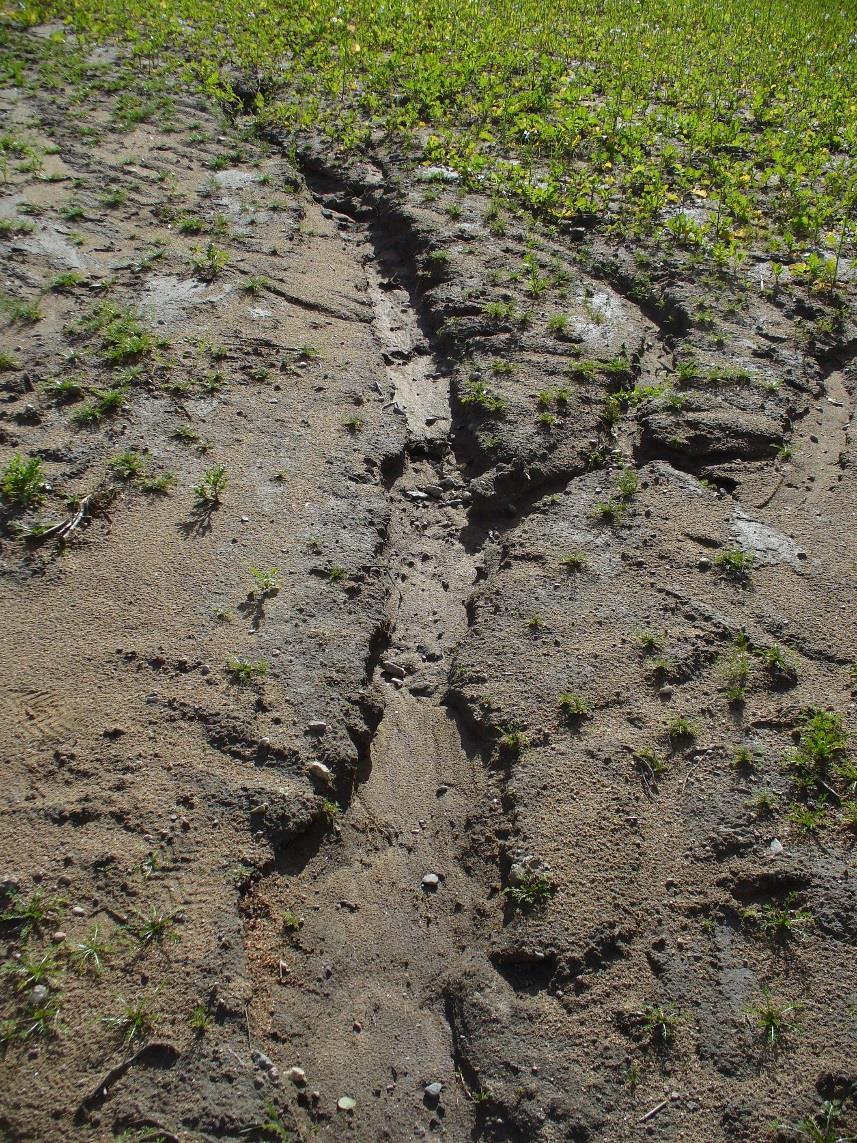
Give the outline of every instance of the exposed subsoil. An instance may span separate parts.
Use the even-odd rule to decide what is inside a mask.
[[[72,107],[39,85],[0,92],[4,121],[44,153],[35,170],[12,164],[0,194],[0,217],[29,223],[2,236],[2,291],[40,306],[39,321],[5,313],[0,345],[17,363],[1,374],[0,466],[17,453],[41,458],[50,488],[32,510],[3,504],[0,746],[7,783],[0,834],[4,1040],[0,1126],[7,1140],[407,1139],[753,1141],[780,1136],[827,1097],[842,1101],[842,1137],[855,1130],[857,882],[845,787],[828,790],[820,829],[803,828],[787,759],[808,709],[839,711],[855,732],[855,328],[831,325],[825,301],[726,280],[706,282],[674,256],[541,231],[510,212],[499,227],[484,196],[460,193],[449,171],[431,181],[386,155],[355,163],[252,134],[178,91],[172,115],[128,125],[112,86],[134,87],[121,59],[105,51],[92,59],[90,105]],[[136,310],[159,344],[112,363],[96,315],[106,303]],[[795,1015],[781,1045],[767,1050],[753,1015],[768,991]],[[751,915],[769,905],[811,914],[802,931],[772,942]],[[118,385],[122,406],[86,426],[73,414]],[[139,1037],[124,1036],[114,1019],[142,1000],[152,1017]],[[206,506],[193,491],[215,465],[225,465],[226,489]],[[124,478],[109,462],[132,449],[146,473]],[[45,29],[20,39],[33,78]],[[742,697],[726,694],[738,654],[747,656]],[[34,898],[44,906],[28,934],[15,911]],[[229,256],[223,267],[195,266],[211,242]],[[723,553],[753,558],[739,575],[717,564]],[[25,969],[48,953],[41,995]],[[278,569],[273,586],[256,586],[250,569]],[[781,646],[789,668],[778,673],[764,654]],[[563,694],[583,700],[577,715],[559,706]],[[32,532],[70,520],[65,537]],[[101,942],[100,965],[80,952]],[[637,489],[616,491],[631,470]]]

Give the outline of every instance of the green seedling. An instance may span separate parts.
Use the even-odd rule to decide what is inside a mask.
[[[6,501],[19,507],[26,508],[42,502],[49,485],[45,479],[41,460],[33,457],[27,458],[17,452],[0,472],[0,492]]]
[[[206,471],[201,480],[194,488],[194,493],[198,502],[205,506],[215,506],[221,504],[221,497],[228,484],[225,465],[218,465]]]

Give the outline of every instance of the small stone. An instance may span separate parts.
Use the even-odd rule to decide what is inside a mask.
[[[352,1097],[346,1095],[340,1097],[337,1102],[337,1107],[343,1111],[352,1111],[356,1106],[356,1100]]]
[[[426,1085],[424,1090],[426,1095],[433,1098],[439,1097],[442,1091],[443,1086],[441,1082],[436,1081]]]
[[[302,1087],[306,1085],[307,1079],[304,1069],[296,1066],[292,1066],[287,1073],[287,1076],[295,1086]]]
[[[363,1031],[363,1026],[361,1022],[355,1020],[353,1023],[352,1028],[354,1032],[359,1033]]]
[[[257,1049],[254,1049],[251,1053],[251,1058],[256,1065],[264,1070],[269,1071],[274,1067],[273,1061],[264,1053]]]
[[[74,906],[71,911],[73,915],[78,917],[82,917],[86,915],[86,911],[83,907],[79,906]]]
[[[436,890],[440,883],[440,877],[434,873],[426,873],[422,879],[422,886],[426,889],[432,891]]]
[[[249,516],[243,515],[240,518],[240,522],[245,524],[250,522],[250,520]]]
[[[57,943],[60,943],[66,939],[67,935],[64,931],[58,930],[52,934],[52,940]]]
[[[784,847],[780,840],[778,838],[774,838],[770,843],[769,849],[772,856],[777,856],[783,853]]]
[[[315,760],[309,763],[307,767],[308,773],[319,781],[329,785],[332,781],[333,776],[330,769],[322,762]]]
[[[324,721],[318,720],[313,720],[308,723],[306,728],[307,732],[314,734],[322,734],[327,730],[327,725]]]
[[[407,673],[404,667],[397,663],[391,660],[383,660],[381,664],[383,671],[393,677],[401,680],[405,679]]]
[[[712,561],[707,558],[702,558],[698,560],[697,566],[700,571],[707,571],[711,569],[712,565]]]
[[[28,995],[31,1003],[34,1007],[38,1007],[44,1004],[48,999],[50,994],[48,987],[42,984],[38,984],[33,987]]]

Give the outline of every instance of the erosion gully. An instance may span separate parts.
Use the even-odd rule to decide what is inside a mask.
[[[365,227],[358,230],[380,355],[385,364],[388,410],[406,419],[409,442],[388,488],[391,517],[384,559],[389,577],[389,639],[371,679],[384,710],[339,823],[339,841],[323,845],[289,880],[286,893],[305,919],[275,1001],[281,1010],[281,1036],[295,1045],[308,1082],[302,1099],[310,1115],[317,1104],[329,1110],[341,1096],[356,1100],[353,1127],[360,1138],[396,1139],[443,1130],[458,1140],[469,1137],[475,1116],[456,1069],[451,1031],[444,1015],[444,983],[474,942],[488,887],[461,863],[469,818],[489,797],[489,774],[444,700],[450,653],[467,627],[466,603],[476,578],[479,556],[466,549],[460,536],[467,523],[467,495],[454,450],[448,376],[422,327],[395,244]],[[346,1126],[340,1113],[320,1129],[333,1137]]]

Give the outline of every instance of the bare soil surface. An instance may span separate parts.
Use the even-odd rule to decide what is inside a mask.
[[[758,273],[708,278],[675,251],[629,250],[575,233],[552,234],[385,153],[357,162],[259,137],[177,89],[172,110],[129,123],[122,95],[141,79],[106,50],[91,59],[91,103],[67,107],[61,87],[0,91],[4,122],[42,157],[9,165],[0,193],[3,298],[38,304],[38,315],[4,305],[0,467],[17,454],[40,458],[48,486],[31,507],[4,500],[0,549],[3,805],[0,841],[3,970],[0,1132],[6,1140],[476,1139],[565,1141],[782,1139],[825,1098],[842,1102],[842,1137],[855,1130],[857,929],[853,746],[836,750],[822,787],[801,788],[790,763],[813,710],[855,719],[855,328],[821,300],[758,286]],[[772,1046],[759,1023],[766,997],[785,1013]],[[44,28],[21,36],[21,54],[36,77]],[[197,489],[221,465],[226,487],[207,501]]]

